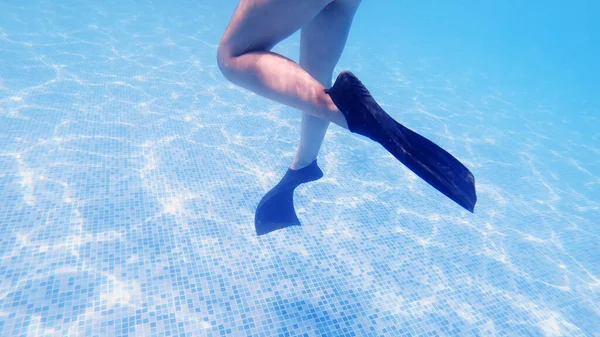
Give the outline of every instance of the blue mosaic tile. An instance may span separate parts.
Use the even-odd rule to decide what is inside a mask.
[[[445,336],[597,336],[600,329],[599,177],[597,111],[592,98],[583,99],[542,83],[516,85],[503,74],[486,74],[482,64],[463,62],[461,69],[410,44],[380,43],[365,15],[359,17],[336,72],[343,69],[355,70],[394,117],[447,148],[469,166],[477,177],[478,203],[475,214],[464,213],[376,145],[331,125],[318,160],[326,176],[296,189],[295,206],[303,225],[256,237],[253,212],[262,196],[279,181],[296,154],[301,114],[229,84],[214,62],[218,42],[236,2],[71,1],[53,2],[42,0],[31,2],[4,1],[0,6],[0,336],[9,336]],[[274,50],[298,58],[299,34],[276,46]]]

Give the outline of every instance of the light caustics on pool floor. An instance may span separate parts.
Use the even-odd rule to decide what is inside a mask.
[[[597,113],[575,103],[578,119],[561,115],[561,101],[541,95],[488,84],[490,79],[480,72],[451,72],[439,60],[390,54],[377,54],[351,39],[339,66],[355,71],[392,115],[458,156],[476,175],[479,200],[475,214],[467,213],[434,191],[375,144],[331,126],[319,159],[325,178],[297,189],[296,208],[303,225],[258,238],[253,231],[253,211],[261,196],[277,182],[293,158],[299,135],[299,113],[232,86],[221,76],[214,61],[216,43],[231,10],[210,2],[188,3],[183,7],[121,1],[108,4],[91,2],[2,3],[0,11],[0,335],[200,336],[241,335],[415,336],[422,335],[595,336],[600,327],[599,187],[599,133],[577,132],[578,123],[598,123]],[[296,36],[276,47],[278,51],[294,54],[299,42]]]

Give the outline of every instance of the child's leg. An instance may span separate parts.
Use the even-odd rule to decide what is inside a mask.
[[[324,9],[311,21],[302,28],[301,37],[300,66],[325,87],[329,88],[331,84],[333,71],[343,51],[353,19],[360,2],[355,0],[347,1],[339,0],[331,3]],[[299,169],[308,165],[316,159],[330,122],[315,116],[304,110],[302,118],[300,143],[294,160],[291,166],[292,169]]]
[[[314,115],[322,119],[331,121],[347,129],[345,117],[337,108],[329,96],[324,91],[325,87],[294,62],[280,55],[270,52],[271,48],[277,43],[291,35],[313,19],[332,1],[328,0],[241,0],[221,40],[218,52],[218,64],[224,75],[231,81],[260,95]]]

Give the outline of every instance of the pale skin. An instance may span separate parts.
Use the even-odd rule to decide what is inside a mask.
[[[290,168],[296,170],[307,166],[317,157],[330,122],[348,129],[345,118],[324,90],[330,86],[334,69],[343,51],[354,16],[362,0],[241,0],[232,17],[220,42],[217,56],[219,67],[226,78],[236,84],[264,97],[302,111],[301,135],[298,150]],[[273,46],[301,29],[300,60],[298,64],[281,55],[271,52]]]

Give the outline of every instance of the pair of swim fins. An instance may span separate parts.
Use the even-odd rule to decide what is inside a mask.
[[[467,210],[473,212],[477,200],[474,177],[470,171],[454,157],[436,144],[397,122],[380,107],[360,80],[348,70],[339,74],[333,86],[325,91],[345,117],[350,131],[359,134],[379,143],[400,162],[425,181],[452,200]],[[301,225],[294,210],[293,197],[295,188],[301,184],[321,178],[323,174],[315,161],[308,166],[298,170],[289,169],[279,183],[263,197],[256,210],[255,217],[255,227],[258,236],[286,227]]]

